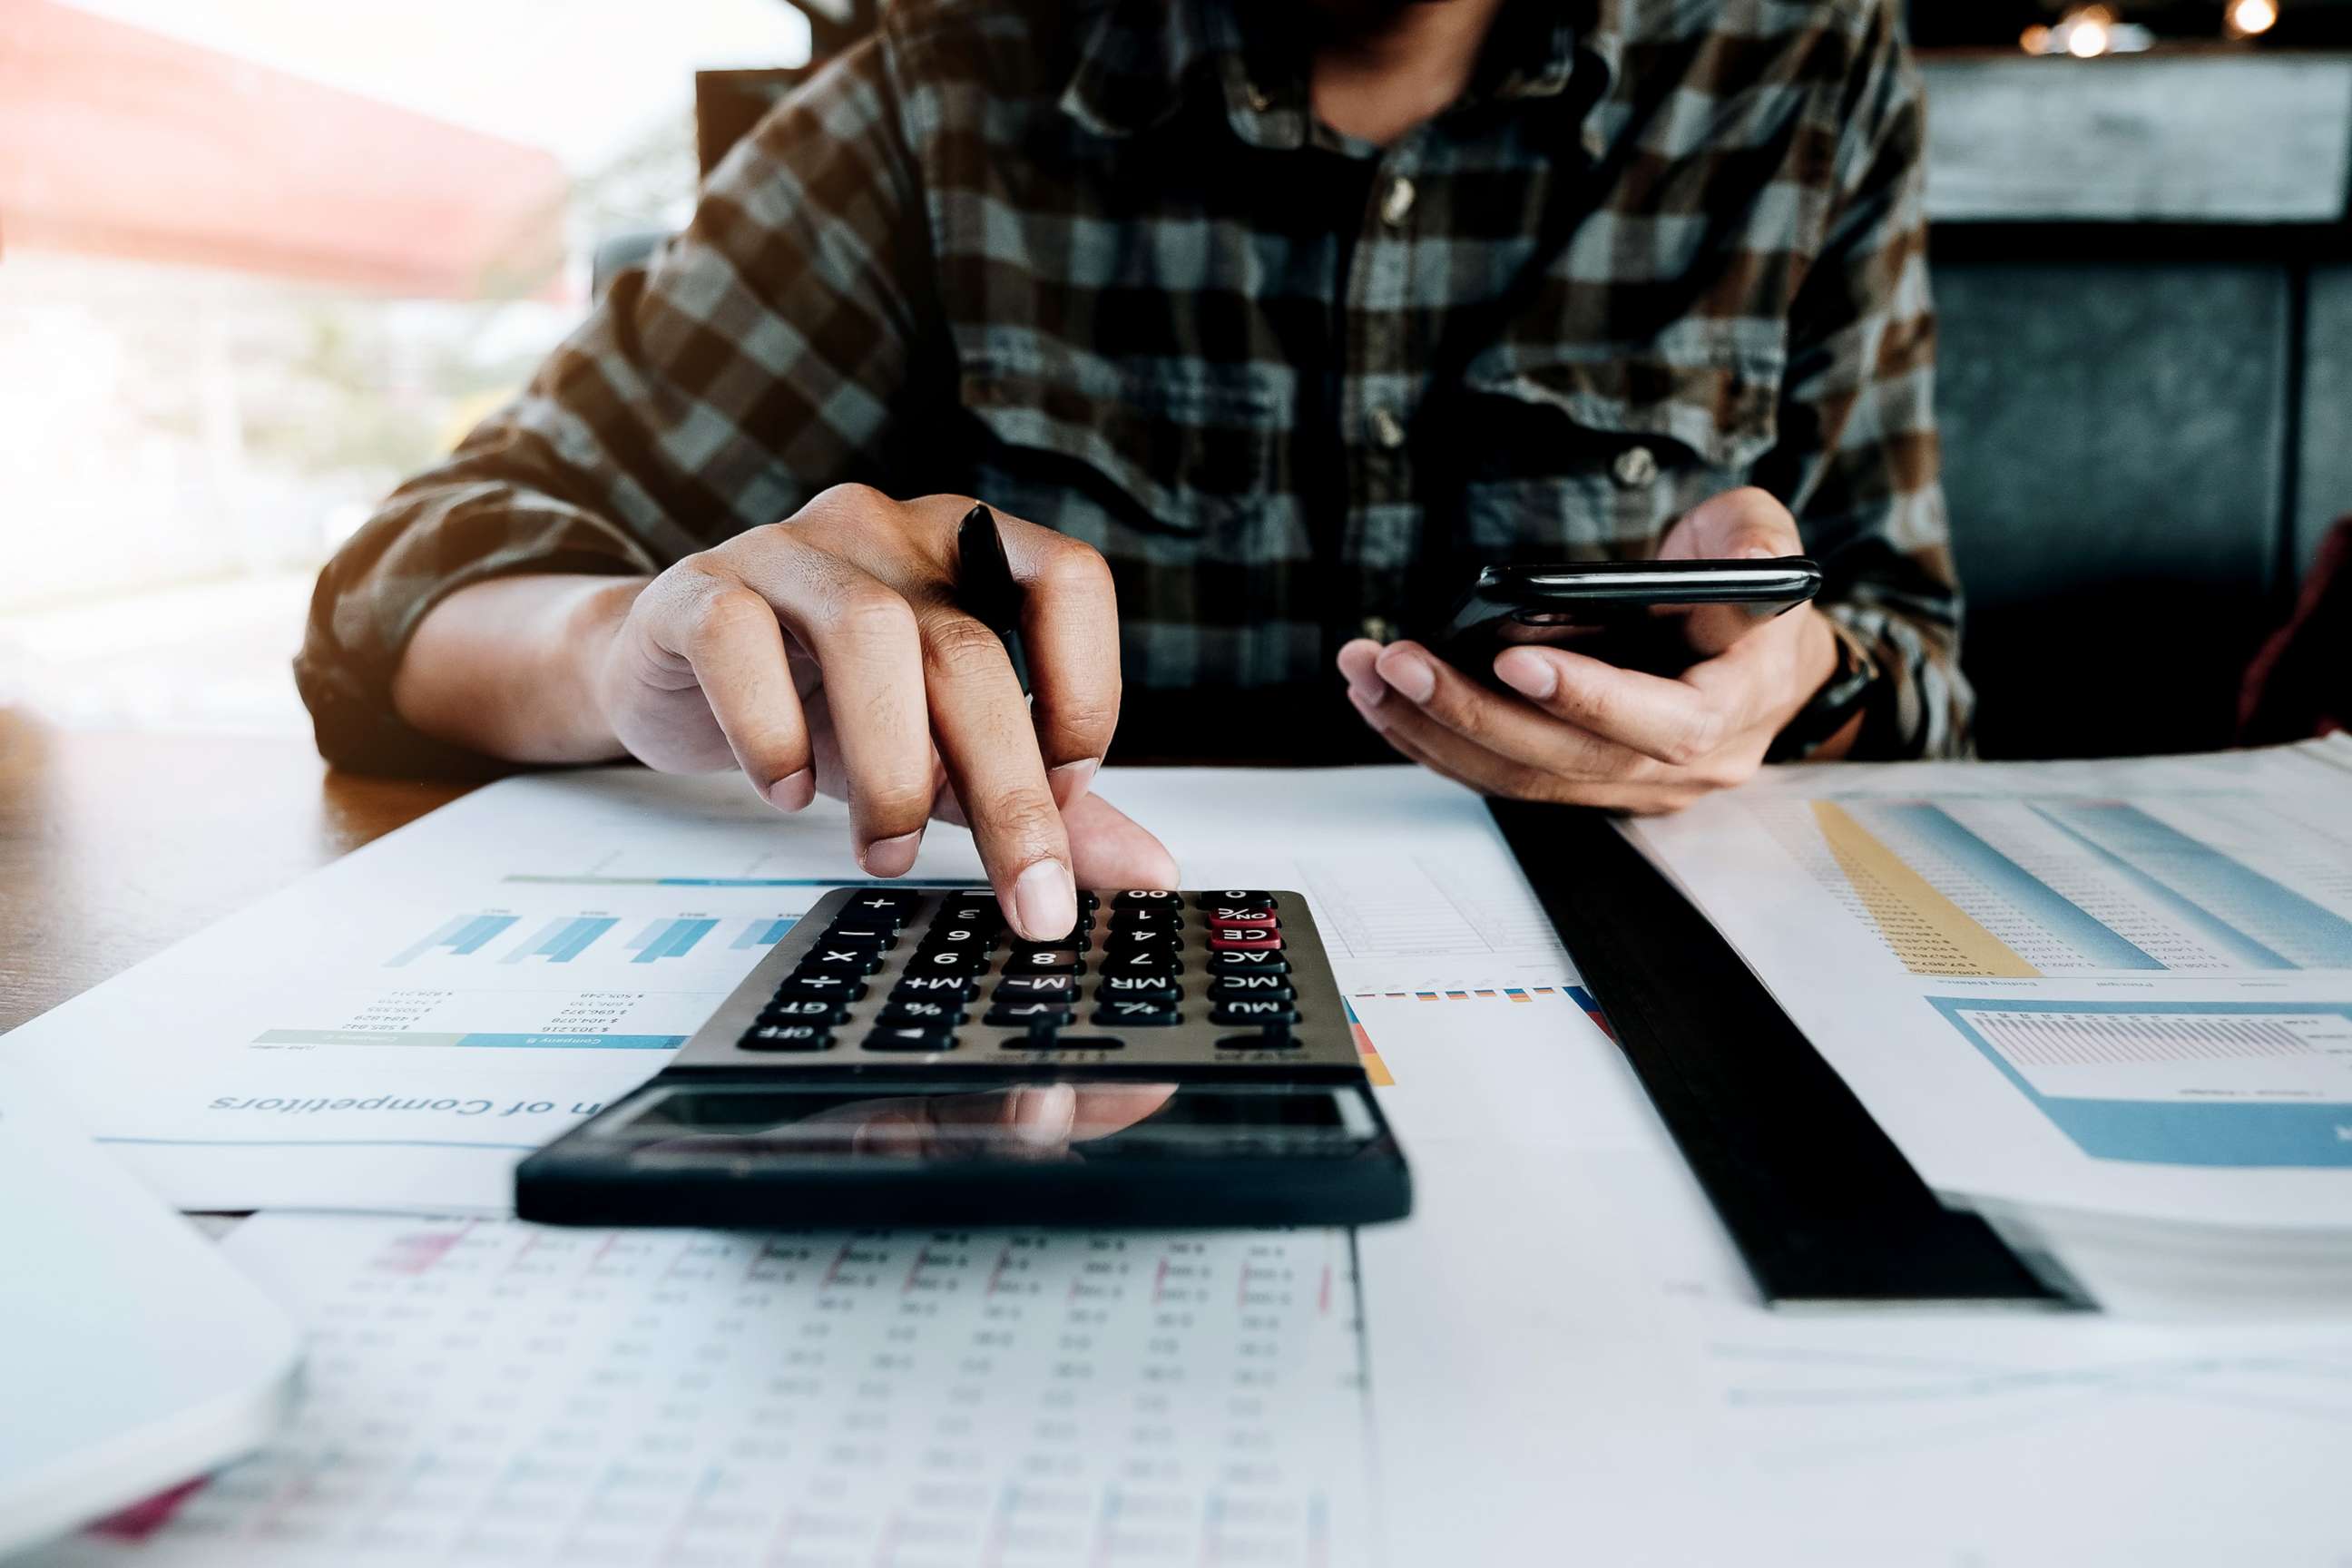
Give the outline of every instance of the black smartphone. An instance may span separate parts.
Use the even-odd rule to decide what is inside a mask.
[[[1793,556],[1756,560],[1622,561],[1486,567],[1461,596],[1432,647],[1456,668],[1491,685],[1493,658],[1512,646],[1543,646],[1580,652],[1623,668],[1672,676],[1723,651],[1752,627],[1814,598],[1822,585],[1822,569],[1810,557]]]

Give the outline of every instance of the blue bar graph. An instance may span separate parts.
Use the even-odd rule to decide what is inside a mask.
[[[2232,948],[2243,954],[2267,954],[2273,962],[2264,967],[2352,967],[2352,922],[2269,877],[2123,801],[2065,802],[2044,813],[2083,840],[2131,867],[2200,913],[2208,926],[2230,933]]]
[[[746,950],[764,946],[772,946],[787,933],[795,922],[793,918],[786,917],[771,920],[755,920],[748,923],[730,945],[732,950]]]
[[[633,954],[632,963],[646,963],[666,958],[680,957],[690,952],[718,923],[716,919],[690,917],[656,921],[627,944]]]
[[[568,963],[575,959],[604,934],[617,924],[617,918],[585,916],[552,920],[503,958],[503,963],[520,963],[528,958],[543,957],[553,963]]]
[[[2076,951],[2085,962],[2101,967],[2131,970],[2163,970],[2166,965],[2072,902],[1934,804],[1916,802],[1889,805],[1886,814],[2052,934]]]
[[[483,915],[454,917],[425,937],[387,961],[387,966],[404,966],[436,948],[446,948],[454,955],[463,956],[474,953],[517,921],[516,915]]]

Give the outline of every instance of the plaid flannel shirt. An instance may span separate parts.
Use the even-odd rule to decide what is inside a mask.
[[[650,573],[856,479],[897,494],[961,491],[1086,541],[1108,558],[1118,590],[1129,738],[1139,709],[1208,722],[1254,710],[1266,731],[1328,757],[1368,741],[1329,668],[1341,640],[1423,628],[1481,563],[1648,555],[1675,521],[1711,494],[1756,483],[1786,501],[1827,574],[1822,604],[1878,672],[1858,754],[1948,754],[1966,748],[1968,712],[1931,404],[1933,329],[1924,249],[1921,94],[1886,0],[1512,0],[1463,100],[1384,149],[1331,132],[1307,112],[1306,46],[1272,0],[899,0],[877,33],[782,103],[710,176],[691,225],[645,271],[625,273],[527,387],[442,464],[404,485],[322,573],[298,674],[328,756],[349,766],[407,771],[450,759],[394,715],[389,686],[408,636],[435,602],[465,584],[521,572]],[[1251,750],[1232,732],[1180,738],[1161,731],[1141,740],[1153,752]]]

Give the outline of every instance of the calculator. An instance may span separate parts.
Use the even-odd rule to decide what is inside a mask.
[[[1076,926],[1057,942],[1016,939],[992,892],[877,885],[834,889],[788,931],[668,1066],[640,1089],[523,1161],[516,1176],[519,1216],[545,1223],[776,1228],[817,1226],[1224,1226],[1364,1224],[1403,1217],[1412,1204],[1408,1167],[1362,1068],[1349,1016],[1305,899],[1292,890],[1082,891]]]

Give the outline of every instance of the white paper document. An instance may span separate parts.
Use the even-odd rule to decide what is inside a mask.
[[[0,1558],[256,1447],[274,1430],[290,1405],[300,1357],[293,1321],[225,1261],[188,1221],[170,1211],[76,1127],[48,1087],[18,1061],[0,1060]]]
[[[297,1418],[268,1448],[160,1510],[139,1538],[82,1539],[34,1563],[206,1565],[416,1564],[826,1565],[1254,1563],[1272,1568],[1360,1568],[1372,1551],[1369,1439],[1349,1237],[1339,1231],[1201,1234],[878,1233],[730,1237],[700,1232],[557,1230],[506,1222],[264,1214],[234,1233],[226,1250],[307,1325],[311,1369]]]
[[[1721,930],[1933,1186],[1969,1198],[2189,1223],[2318,1227],[2352,1226],[2352,737],[2270,752],[2100,763],[1854,766],[1775,770],[1751,787],[1630,829]]]
[[[508,780],[472,794],[197,935],[10,1035],[2,1048],[33,1052],[56,1073],[89,1126],[183,1209],[323,1208],[503,1212],[515,1161],[649,1077],[824,889],[864,880],[851,858],[845,812],[830,800],[787,817],[760,803],[738,776],[676,778],[615,768]],[[1284,773],[1170,770],[1105,773],[1099,787],[1169,842],[1192,886],[1298,887],[1309,896],[1345,988],[1360,996],[1568,1007],[1575,974],[1476,797],[1414,769]],[[967,832],[935,824],[912,879],[920,885],[971,887],[981,871]]]
[[[2342,1479],[2352,1447],[2352,1331],[2341,1327],[2171,1327],[2121,1322],[2099,1314],[1889,1311],[1795,1315],[1763,1308],[1692,1179],[1669,1148],[1588,1150],[1424,1140],[1415,1147],[1416,1208],[1408,1221],[1360,1233],[1362,1287],[1390,1563],[1653,1565],[1970,1564],[1970,1568],[2077,1568],[2084,1564],[2337,1568],[2352,1543]]]

